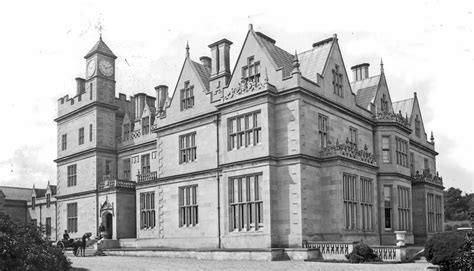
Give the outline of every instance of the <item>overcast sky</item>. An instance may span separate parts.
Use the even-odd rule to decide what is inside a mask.
[[[365,62],[371,63],[371,74],[379,73],[379,62],[382,57],[391,95],[393,101],[409,98],[417,91],[427,134],[434,132],[437,152],[437,168],[447,187],[456,186],[467,192],[473,192],[474,174],[474,130],[472,116],[474,51],[474,1],[334,1],[286,1],[279,3],[275,1],[192,1],[188,3],[180,1],[136,1],[129,1],[42,1],[12,1],[0,8],[1,51],[2,55],[0,69],[2,81],[0,105],[0,113],[3,118],[0,136],[0,185],[44,187],[49,179],[56,184],[56,123],[52,121],[57,115],[57,99],[67,94],[75,95],[75,77],[85,77],[85,55],[100,37],[95,27],[99,19],[103,20],[103,39],[118,57],[116,64],[116,91],[131,95],[139,91],[154,95],[153,86],[166,83],[173,90],[184,59],[186,41],[189,41],[191,58],[197,61],[201,55],[211,55],[207,45],[225,37],[234,42],[231,48],[231,63],[234,64],[251,22],[255,29],[277,40],[276,44],[289,52],[309,50],[314,42],[330,37],[337,32],[346,67]]]

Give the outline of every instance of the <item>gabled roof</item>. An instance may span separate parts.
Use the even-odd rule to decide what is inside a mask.
[[[209,91],[210,87],[209,80],[210,82],[210,71],[201,64],[191,60],[191,63],[194,67],[197,72],[199,77],[202,81],[206,89],[206,91]]]
[[[0,190],[2,191],[5,196],[6,200],[23,200],[27,201],[31,200],[32,190],[31,188],[13,187],[4,186],[0,186]]]
[[[393,102],[392,105],[394,112],[397,113],[401,111],[402,116],[408,116],[408,118],[411,118],[411,116],[413,109],[414,102],[414,98],[408,98],[410,99],[400,100],[402,101]]]
[[[377,75],[365,79],[353,82],[351,84],[352,91],[356,93],[356,103],[360,106],[364,108],[369,109],[370,104],[373,103],[375,98],[380,81],[382,75]]]
[[[330,52],[332,44],[333,38],[329,38],[314,44],[312,49],[298,54],[299,63],[301,72],[304,77],[317,83],[317,74],[322,74]]]
[[[36,194],[36,198],[40,198],[45,197],[46,191],[46,189],[38,189],[34,188]]]
[[[51,195],[53,196],[57,194],[57,186],[55,185],[50,185]]]
[[[264,34],[260,32],[256,32],[256,36],[258,37],[260,42],[269,54],[272,59],[275,63],[277,67],[283,69],[283,76],[290,76],[292,69],[292,64],[294,56],[286,51],[275,45],[275,40],[272,39]]]
[[[84,58],[88,58],[89,57],[95,53],[100,53],[102,54],[113,58],[116,59],[117,57],[105,43],[102,39],[102,35],[99,40],[86,55]]]

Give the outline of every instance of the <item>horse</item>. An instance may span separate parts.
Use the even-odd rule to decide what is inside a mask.
[[[90,233],[86,233],[82,236],[81,240],[74,241],[72,244],[73,250],[73,254],[76,256],[82,255],[84,258],[85,254],[85,250],[87,242],[87,241],[92,235],[92,233],[88,232]]]

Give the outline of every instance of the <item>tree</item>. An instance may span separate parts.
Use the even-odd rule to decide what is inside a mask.
[[[50,241],[44,238],[40,228],[32,224],[25,224],[12,219],[0,211],[0,270],[70,270],[71,263],[58,247],[53,246]]]
[[[444,191],[444,199],[445,219],[448,220],[456,220],[456,221],[468,219],[469,208],[470,206],[470,202],[473,198],[473,194],[467,194],[466,192],[463,196],[463,191],[457,188],[452,187]]]

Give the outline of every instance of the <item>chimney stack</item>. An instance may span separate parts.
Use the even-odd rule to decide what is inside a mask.
[[[370,64],[368,63],[361,63],[363,64],[356,65],[350,68],[353,72],[353,78],[354,82],[357,81],[363,80],[369,77],[369,68]]]
[[[76,79],[75,77],[76,83],[76,95],[78,95],[85,92],[85,79],[77,77]]]
[[[168,97],[168,86],[164,85],[160,85],[155,87],[156,93],[156,97],[157,97],[156,102],[157,104],[156,105],[157,111],[160,115],[164,110],[164,107]]]
[[[210,83],[211,85],[211,89],[214,89],[218,87],[222,87],[226,86],[229,82],[231,74],[230,71],[230,47],[232,44],[232,42],[226,39],[222,39],[208,46],[211,50],[212,62]]]
[[[210,57],[206,56],[201,56],[203,57],[200,57],[201,64],[210,72],[211,72],[211,62],[212,62]]]

